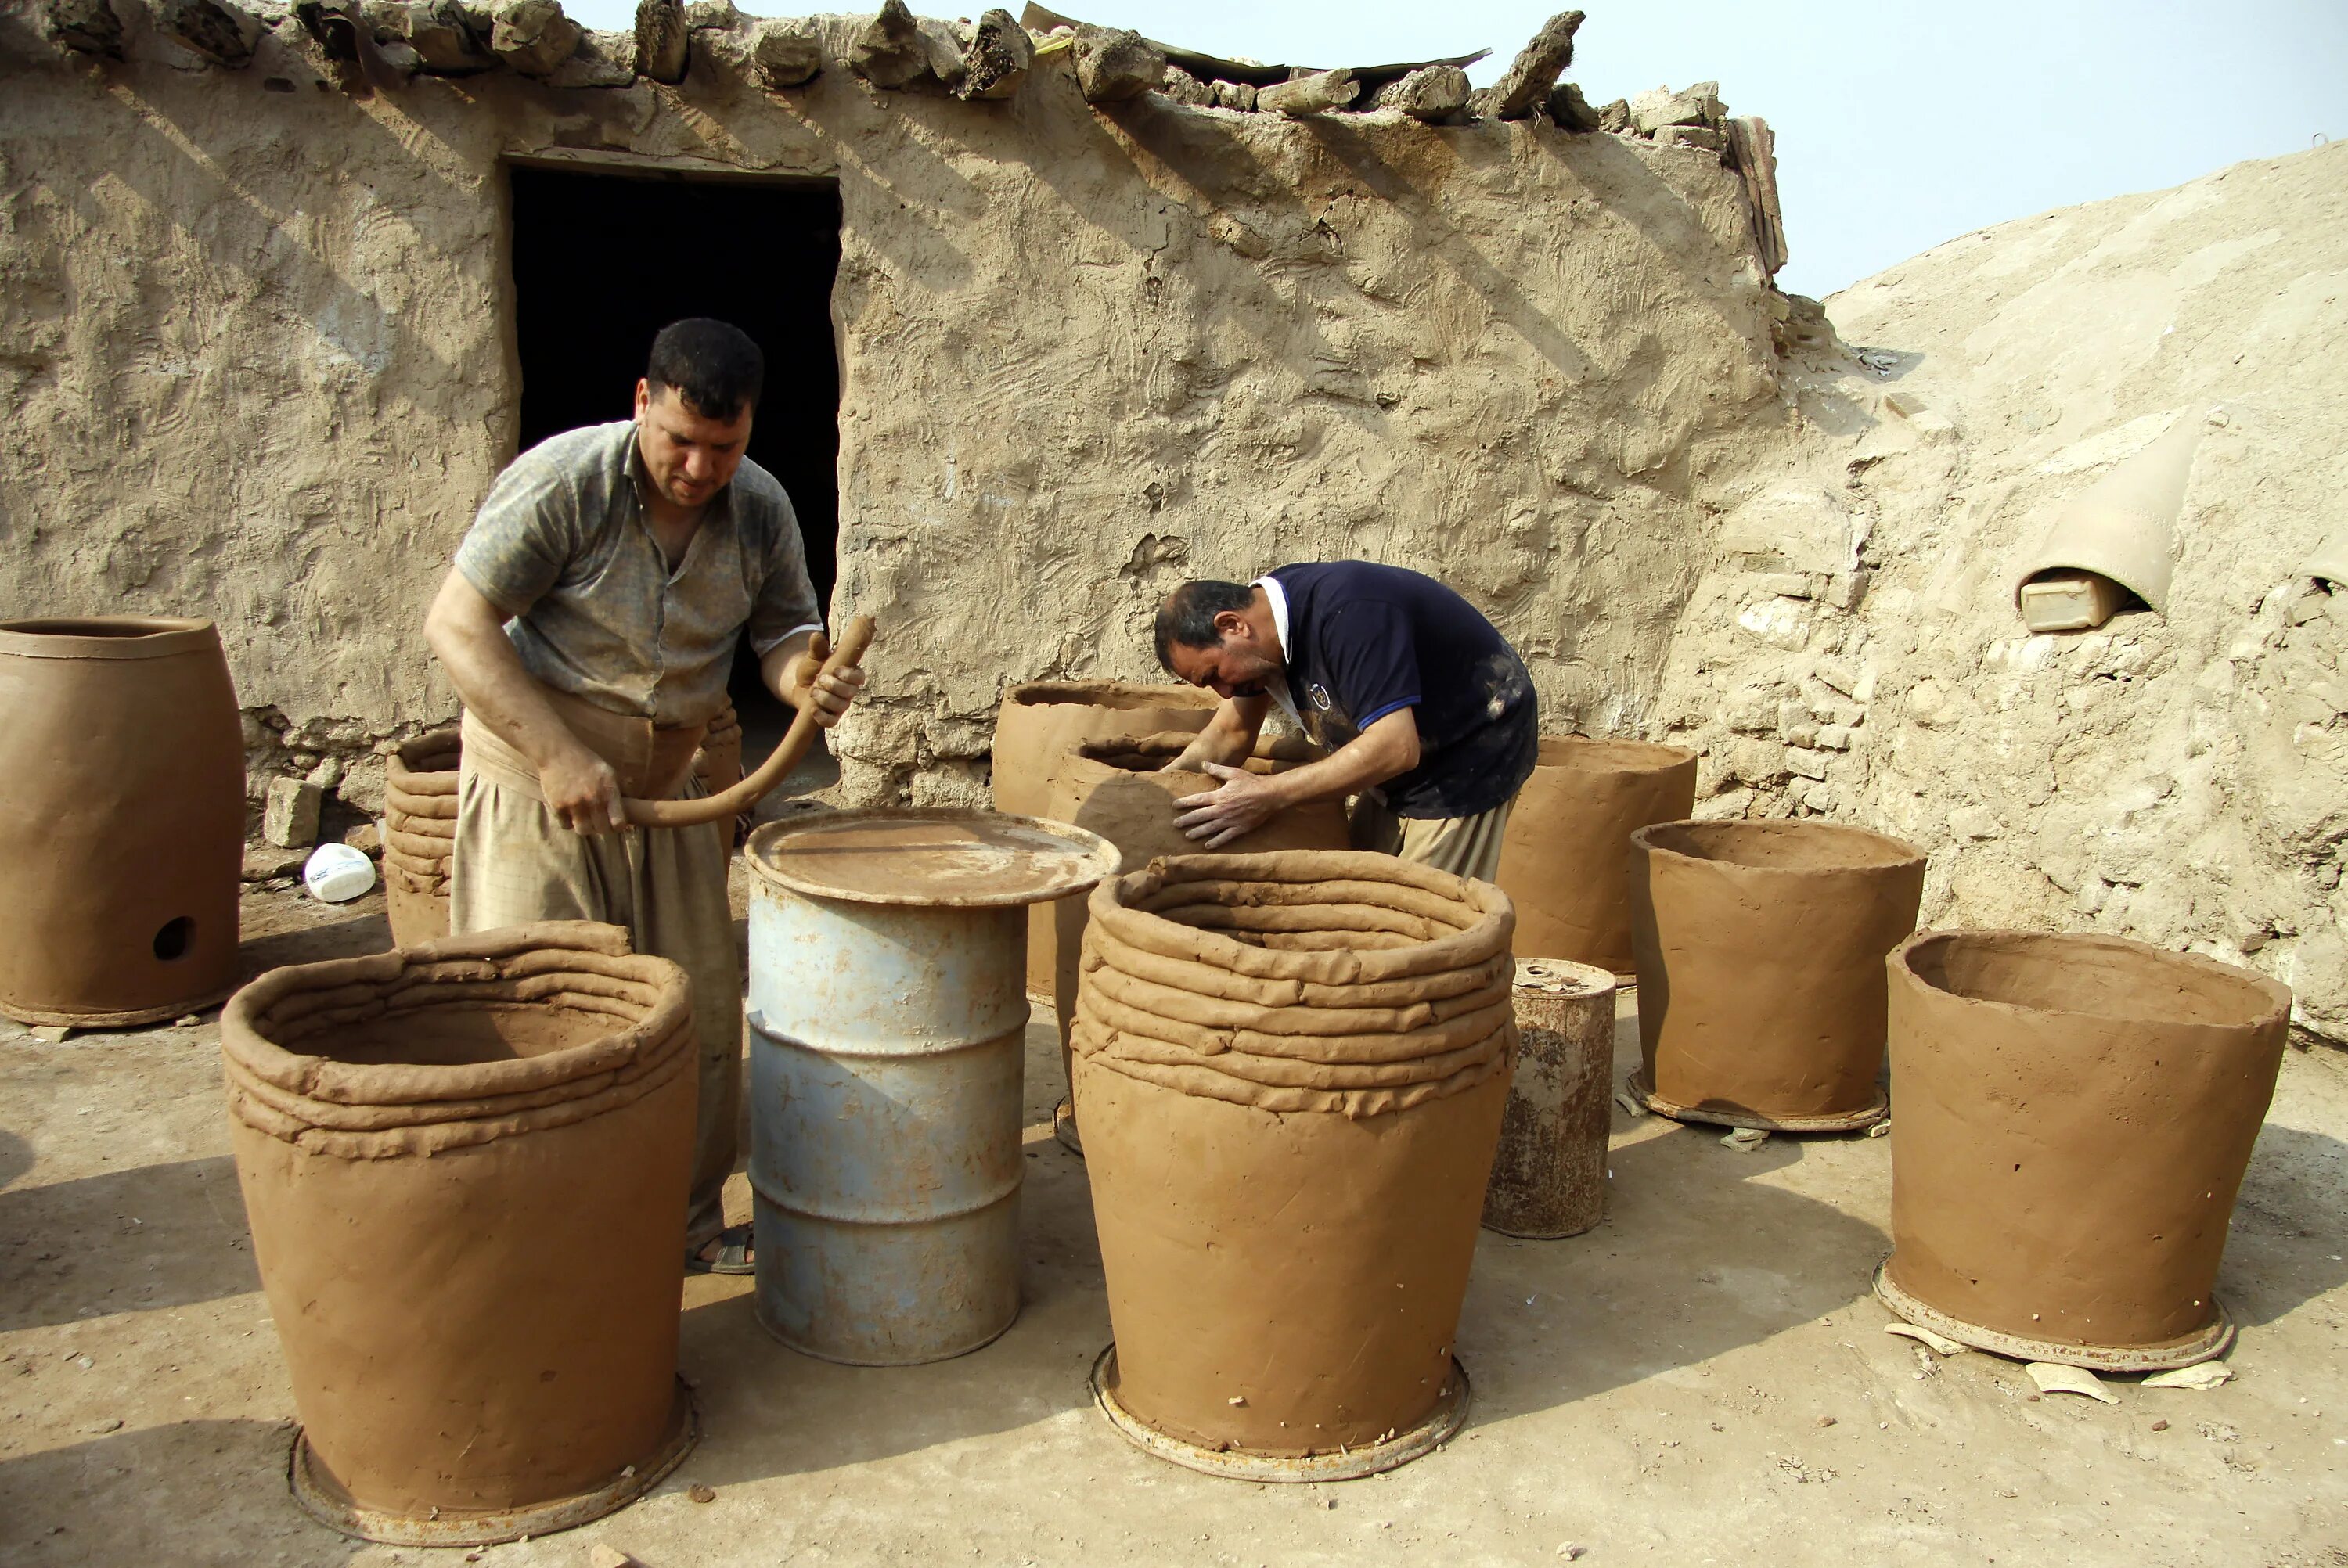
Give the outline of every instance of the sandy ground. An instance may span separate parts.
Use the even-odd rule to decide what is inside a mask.
[[[918,1369],[858,1371],[783,1350],[755,1325],[746,1280],[692,1279],[685,1291],[684,1366],[700,1388],[706,1439],[652,1499],[587,1529],[480,1553],[499,1568],[582,1563],[604,1542],[656,1568],[756,1563],[1703,1563],[2348,1564],[2348,1379],[2341,1356],[2348,1298],[2343,1214],[2348,1061],[2292,1051],[2245,1188],[2220,1288],[2242,1325],[2232,1384],[2207,1393],[2116,1386],[2116,1407],[2034,1393],[2019,1367],[1975,1353],[1938,1361],[1890,1335],[1866,1283],[1888,1244],[1889,1140],[1778,1140],[1740,1154],[1706,1132],[1615,1113],[1612,1212],[1595,1233],[1549,1244],[1484,1235],[1457,1343],[1476,1389],[1470,1429],[1447,1449],[1385,1478],[1291,1488],[1208,1480],[1131,1449],[1091,1409],[1084,1374],[1110,1335],[1081,1163],[1047,1133],[1058,1066],[1047,1024],[1030,1029],[1024,1315],[998,1343],[962,1359]],[[284,1489],[292,1398],[253,1266],[226,1142],[212,1014],[194,1026],[46,1041],[0,1029],[0,1560],[12,1564],[458,1563],[465,1554],[347,1542],[300,1516]],[[247,899],[248,958],[254,968],[376,948],[386,940],[378,895],[340,911],[267,892]]]

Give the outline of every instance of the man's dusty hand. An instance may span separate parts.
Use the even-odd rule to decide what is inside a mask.
[[[843,717],[866,683],[866,675],[860,665],[848,665],[826,673],[817,660],[810,655],[801,657],[793,671],[793,684],[797,689],[795,704],[811,711],[819,726],[829,729]]]
[[[627,827],[617,775],[608,763],[582,745],[571,748],[539,770],[542,800],[568,829],[591,836]]]
[[[1281,807],[1279,788],[1270,780],[1241,769],[1211,763],[1203,764],[1204,772],[1222,782],[1218,789],[1176,801],[1176,826],[1189,837],[1213,850],[1262,825]]]

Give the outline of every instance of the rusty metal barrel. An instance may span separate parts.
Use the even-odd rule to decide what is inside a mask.
[[[1483,1210],[1484,1227],[1507,1235],[1542,1240],[1576,1235],[1596,1225],[1605,1211],[1616,984],[1611,970],[1559,958],[1518,959],[1511,994],[1519,1038],[1517,1061]]]
[[[1065,825],[985,812],[876,810],[771,822],[752,835],[748,1000],[753,1101],[751,1175],[757,1237],[757,1313],[767,1328],[792,1349],[839,1363],[878,1366],[919,1364],[975,1350],[1006,1330],[1018,1313],[1017,1223],[1027,1001],[1024,968],[1028,906],[1084,892],[1117,867],[1117,849],[1098,835]]]

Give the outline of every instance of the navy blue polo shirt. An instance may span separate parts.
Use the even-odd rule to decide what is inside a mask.
[[[1396,709],[1414,706],[1422,754],[1418,765],[1381,785],[1388,808],[1404,818],[1454,818],[1477,815],[1509,801],[1534,770],[1539,741],[1538,701],[1524,662],[1490,623],[1459,595],[1420,572],[1365,562],[1348,561],[1278,567],[1270,575],[1286,597],[1285,652],[1289,692],[1303,726],[1316,743],[1333,752]]]

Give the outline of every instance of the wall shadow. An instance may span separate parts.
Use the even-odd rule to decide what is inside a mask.
[[[303,1516],[286,1491],[286,1457],[292,1429],[281,1422],[243,1419],[198,1419],[125,1431],[0,1462],[0,1559],[18,1568],[44,1565],[167,1563],[192,1568],[243,1568],[263,1562],[340,1564],[375,1549],[337,1535]]]
[[[0,1276],[0,1331],[63,1324],[88,1317],[172,1307],[253,1292],[260,1288],[232,1160],[224,1156],[148,1165],[47,1184],[0,1190],[0,1237],[19,1243],[14,1267]]]
[[[2271,1324],[2308,1302],[2348,1285],[2348,1238],[2339,1220],[2348,1198],[2348,1143],[2332,1135],[2270,1123],[2260,1130],[2238,1199],[2218,1286],[2219,1298],[2239,1324],[2253,1327]]]

